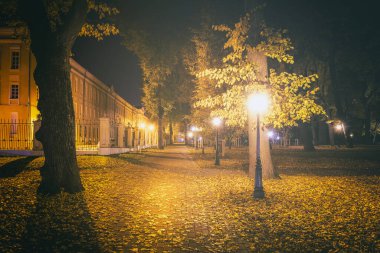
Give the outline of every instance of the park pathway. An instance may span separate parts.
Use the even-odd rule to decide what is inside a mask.
[[[120,227],[124,226],[121,236],[128,238],[127,249],[138,250],[144,252],[144,249],[154,249],[154,252],[209,252],[244,251],[249,246],[240,243],[238,238],[241,228],[236,228],[237,223],[229,220],[231,214],[223,203],[225,200],[220,191],[229,191],[232,182],[237,183],[248,180],[243,172],[200,168],[192,158],[190,148],[183,145],[167,146],[164,150],[156,150],[141,153],[143,157],[140,161],[138,166],[133,170],[126,169],[123,173],[117,172],[117,179],[113,181],[116,187],[112,190],[115,199],[121,200],[114,205],[116,218],[120,223]],[[123,182],[122,197],[117,189],[119,182]],[[124,228],[126,223],[129,228]],[[233,249],[229,243],[233,243]]]

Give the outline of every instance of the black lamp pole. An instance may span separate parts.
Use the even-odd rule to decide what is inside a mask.
[[[256,157],[256,161],[255,178],[255,182],[253,196],[254,198],[259,199],[264,198],[265,195],[264,192],[262,181],[262,165],[260,155],[260,117],[258,112],[257,117],[257,138]]]
[[[219,142],[218,129],[218,127],[216,127],[216,148],[215,161],[215,165],[220,165],[219,149],[219,144],[218,146]]]

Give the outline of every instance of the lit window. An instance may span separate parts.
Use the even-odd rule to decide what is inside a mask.
[[[11,86],[10,95],[10,99],[18,99],[19,97],[19,85],[17,84],[12,84]]]
[[[11,51],[11,69],[19,69],[20,61],[20,51],[16,50],[15,51]]]

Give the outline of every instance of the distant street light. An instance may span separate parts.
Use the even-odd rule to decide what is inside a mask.
[[[257,132],[256,147],[256,161],[255,178],[255,182],[253,196],[255,198],[264,198],[265,195],[263,187],[262,178],[262,165],[260,155],[260,114],[264,114],[267,110],[269,106],[269,99],[267,94],[263,93],[256,93],[249,96],[247,103],[248,109],[250,113],[256,114],[257,120],[257,124],[256,128]]]
[[[343,130],[343,123],[339,124],[338,123],[335,127],[336,130],[339,131],[339,132]]]
[[[194,134],[194,146],[197,150],[198,148],[198,141],[199,143],[198,138],[199,140],[198,136],[198,132],[201,132],[202,130],[202,129],[196,126],[193,126],[190,128],[191,130]]]
[[[219,148],[219,136],[218,129],[222,123],[222,120],[220,118],[216,117],[214,119],[213,117],[212,124],[215,126],[216,130],[216,148],[215,161],[215,165],[220,165]]]

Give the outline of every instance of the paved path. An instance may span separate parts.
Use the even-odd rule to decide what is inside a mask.
[[[163,252],[167,251],[184,252],[226,252],[233,237],[239,230],[227,232],[232,228],[225,216],[228,212],[224,212],[224,207],[221,202],[219,191],[221,184],[226,180],[231,181],[236,177],[247,181],[245,174],[238,171],[232,172],[209,169],[202,169],[193,161],[188,146],[167,146],[164,150],[144,153],[144,157],[141,162],[141,171],[135,171],[140,177],[135,180],[133,189],[128,189],[129,192],[135,192],[139,195],[137,208],[142,208],[144,212],[136,212],[136,218],[133,222],[138,225],[132,229],[140,231],[136,233],[137,241],[132,241],[127,247],[134,248],[148,248],[153,247],[154,251]],[[234,251],[246,252],[247,245],[241,245],[239,241],[235,241]],[[121,209],[119,213],[125,213]]]
[[[193,161],[191,156],[187,147],[183,145],[178,145],[174,146],[168,146],[163,150],[156,152],[152,152],[147,154],[143,160],[143,164],[153,168],[166,170],[169,171],[181,173],[194,173],[194,171],[200,172],[199,166]]]

